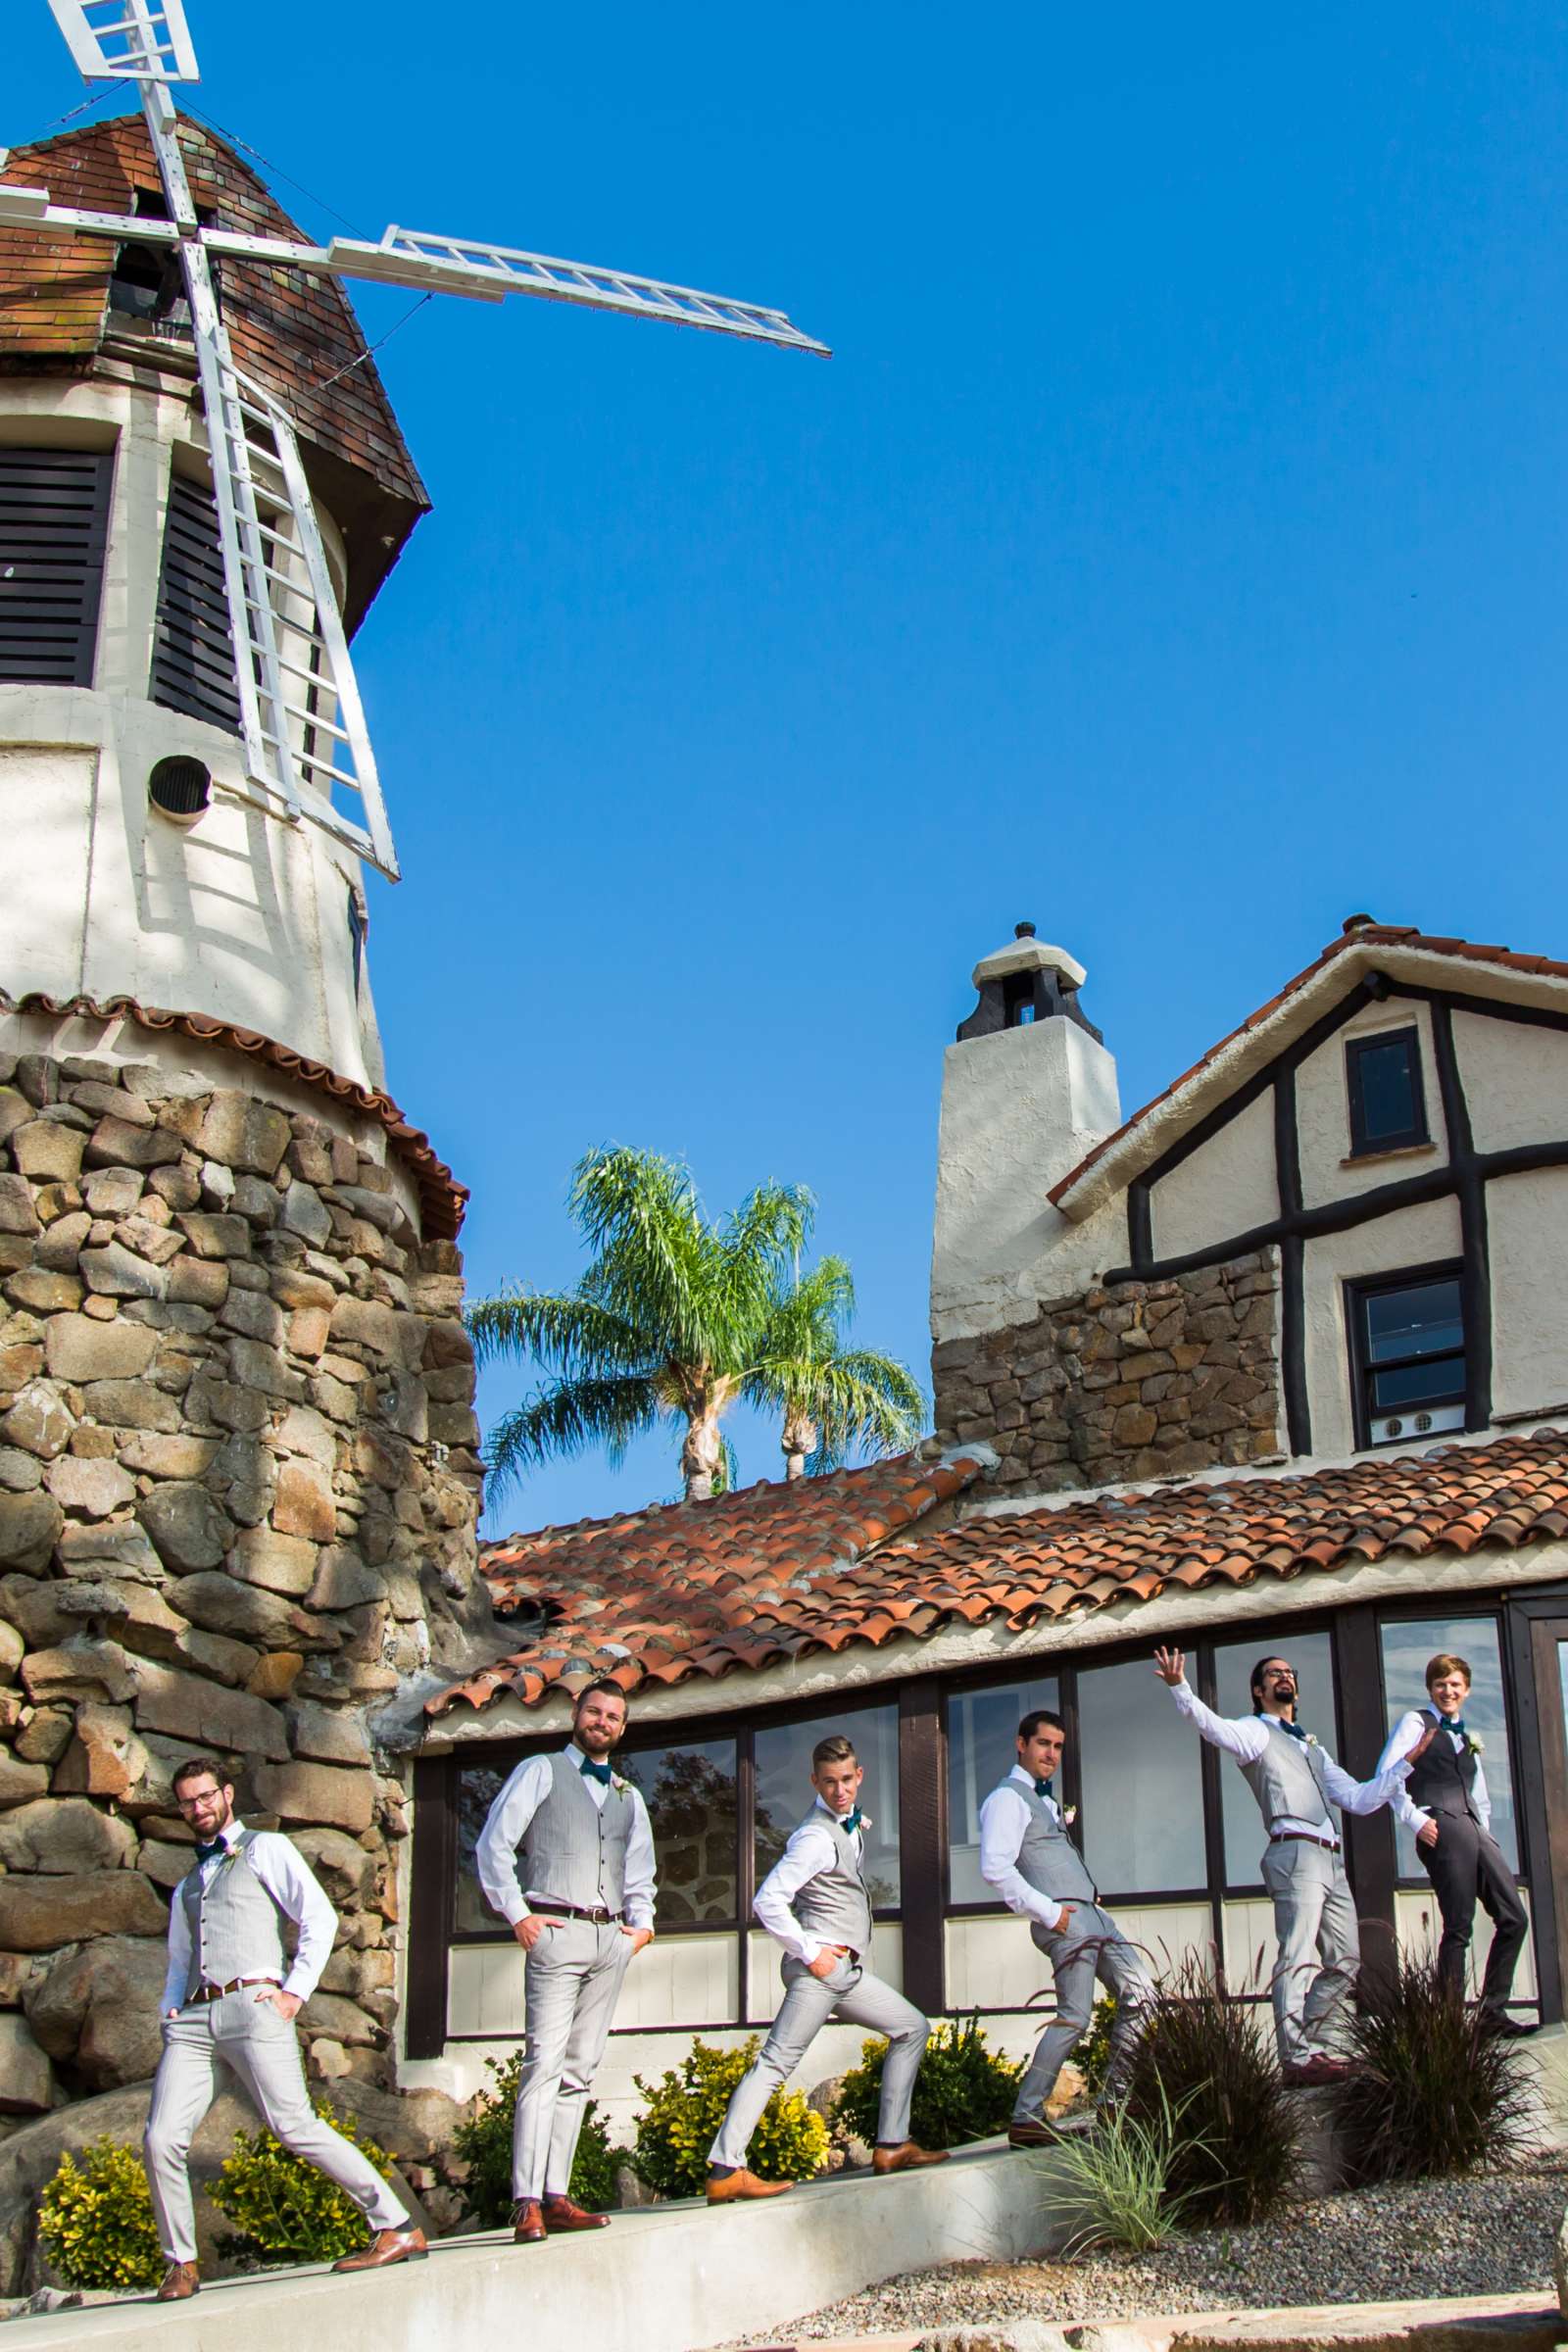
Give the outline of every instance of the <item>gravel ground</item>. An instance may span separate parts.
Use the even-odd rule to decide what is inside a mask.
[[[1550,2290],[1552,2251],[1568,2198],[1568,2159],[1555,2158],[1466,2180],[1391,2184],[1296,2205],[1261,2225],[1199,2231],[1152,2254],[1090,2253],[1072,2262],[970,2263],[908,2274],[794,2323],[788,2331],[801,2341],[1029,2318],[1060,2324],[1189,2312]],[[778,2328],[748,2341],[778,2343]]]

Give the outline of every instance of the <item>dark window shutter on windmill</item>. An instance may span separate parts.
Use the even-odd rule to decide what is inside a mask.
[[[212,494],[177,474],[171,478],[160,579],[151,686],[152,701],[238,735],[242,727],[216,505]]]
[[[0,446],[0,681],[84,686],[92,685],[113,466],[112,454],[69,449]]]

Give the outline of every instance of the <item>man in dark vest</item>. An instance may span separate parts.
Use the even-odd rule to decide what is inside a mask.
[[[1343,1858],[1339,1812],[1368,1815],[1398,1799],[1410,1763],[1398,1761],[1364,1784],[1353,1781],[1297,1718],[1299,1684],[1292,1664],[1280,1654],[1258,1659],[1249,1680],[1254,1712],[1246,1718],[1222,1718],[1206,1706],[1186,1682],[1184,1654],[1177,1648],[1155,1650],[1155,1670],[1203,1740],[1234,1756],[1259,1804],[1268,1839],[1259,1870],[1273,1905],[1277,1951],[1271,1985],[1278,2054],[1286,2082],[1312,2087],[1341,2079],[1349,2069],[1333,2048],[1345,2004],[1355,1987],[1360,1962],[1357,1915]],[[1433,1738],[1429,1724],[1410,1752],[1412,1761]]]
[[[608,1761],[627,1728],[626,1696],[612,1681],[590,1684],[575,1702],[572,1739],[564,1749],[527,1760],[513,1772],[491,1807],[475,1850],[476,1873],[487,1901],[508,1923],[524,1954],[525,2039],[514,2131],[514,2242],[536,2243],[548,2234],[605,2227],[609,2217],[586,2211],[568,2195],[571,2172],[589,2088],[602,2061],[626,1963],[653,1937],[656,1888],[653,1834],[642,1795]]]
[[[1066,1746],[1063,1720],[1049,1710],[1033,1710],[1018,1724],[1017,1761],[1005,1780],[986,1799],[980,1811],[980,1871],[1010,1910],[1030,1920],[1031,1938],[1053,1967],[1056,2007],[1020,2084],[1007,2139],[1013,2147],[1041,2147],[1055,2137],[1045,2111],[1062,2066],[1090,2025],[1097,1979],[1116,1997],[1116,2013],[1104,2088],[1108,2100],[1122,2087],[1154,1988],[1138,1953],[1106,1911],[1055,1795],[1055,1779]]]
[[[784,1999],[760,2054],[733,2093],[710,2153],[707,2196],[711,2205],[782,2194],[791,2183],[763,2181],[745,2165],[749,2142],[771,2093],[799,2065],[814,2036],[832,2017],[887,2036],[872,2171],[881,2175],[942,2163],[946,2154],[922,2149],[908,2136],[911,2096],[930,2027],[922,2013],[869,1970],[873,1905],[864,1868],[864,1820],[858,1802],[864,1773],[848,1737],[831,1734],[812,1748],[813,1804],[753,1900],[757,1918],[783,1949]]]
[[[1534,2025],[1510,2019],[1507,2008],[1515,1967],[1529,1927],[1509,1866],[1491,1833],[1491,1803],[1481,1760],[1482,1741],[1466,1726],[1463,1715],[1473,1677],[1467,1660],[1450,1652],[1430,1659],[1425,1676],[1430,1704],[1405,1713],[1390,1738],[1380,1770],[1409,1758],[1425,1731],[1431,1740],[1413,1767],[1396,1812],[1415,1834],[1418,1854],[1437,1894],[1443,1925],[1438,1956],[1438,1978],[1459,2002],[1465,1998],[1467,1964],[1478,1899],[1494,1923],[1494,1934],[1481,1994],[1481,2023],[1485,2033],[1518,2037],[1535,2032]]]
[[[337,1924],[330,1903],[293,1844],[281,1835],[247,1830],[235,1817],[232,1787],[221,1764],[200,1757],[183,1763],[172,1778],[175,1802],[196,1835],[195,1862],[172,1899],[164,2001],[164,2050],[154,2081],[143,2150],[161,2245],[170,2269],[157,2293],[160,2300],[183,2299],[199,2291],[197,2248],[187,2159],[193,2134],[217,2095],[220,2066],[238,2076],[274,2137],[339,2183],[366,2215],[373,2236],[367,2248],[334,2264],[339,2272],[377,2268],[425,2255],[425,2239],[388,2184],[360,2150],[315,2114],[305,2081],[293,2020],[316,1986],[331,1950]],[[293,1961],[285,1954],[284,1923],[299,1931]]]

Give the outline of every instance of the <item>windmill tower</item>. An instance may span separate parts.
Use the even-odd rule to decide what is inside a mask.
[[[0,1891],[0,1945],[45,1953],[91,1935],[105,1953],[48,1995],[47,2044],[19,2051],[40,2105],[150,2072],[157,2052],[130,2046],[155,2009],[162,1889],[182,1866],[168,1776],[181,1754],[214,1749],[229,1760],[253,1812],[326,1843],[353,1925],[336,2024],[318,2030],[317,2071],[389,2075],[396,2060],[393,1847],[404,1829],[401,1773],[369,1718],[475,1652],[490,1612],[473,1589],[479,1476],[471,1354],[461,1320],[461,1187],[387,1094],[366,964],[365,864],[396,879],[398,858],[348,645],[427,501],[339,281],[353,274],[491,301],[521,293],[819,352],[781,313],[502,246],[390,228],[378,243],[311,244],[226,144],[174,111],[171,91],[197,72],[179,0],[49,0],[84,74],[130,83],[140,110],[0,158],[0,1803],[30,1808],[53,1873],[35,1886],[15,1838]]]

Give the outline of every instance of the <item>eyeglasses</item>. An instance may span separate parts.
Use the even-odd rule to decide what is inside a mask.
[[[183,1814],[221,1798],[221,1790],[215,1787],[211,1788],[198,1790],[194,1795],[176,1796],[175,1802],[179,1811]]]

